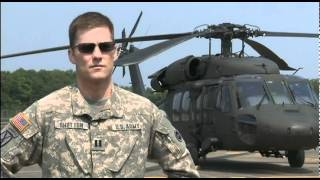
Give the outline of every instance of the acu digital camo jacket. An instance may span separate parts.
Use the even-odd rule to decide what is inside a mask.
[[[93,113],[89,103],[85,100],[76,86],[67,86],[41,99],[33,104],[23,112],[10,119],[10,123],[1,131],[1,174],[11,176],[24,166],[38,163],[42,169],[42,177],[144,177],[147,158],[151,157],[157,160],[165,173],[170,177],[200,177],[184,142],[179,133],[171,124],[166,117],[165,113],[159,109],[147,99],[115,86],[111,97],[99,112]]]

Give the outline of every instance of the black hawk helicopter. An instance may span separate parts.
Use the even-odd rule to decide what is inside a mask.
[[[156,91],[160,92],[167,91],[167,95],[160,106],[167,114],[171,122],[181,133],[193,158],[195,164],[199,164],[199,158],[212,151],[223,150],[259,151],[262,156],[287,157],[291,167],[303,167],[305,156],[304,150],[317,148],[319,140],[319,129],[318,98],[307,79],[293,75],[281,75],[279,70],[299,70],[291,67],[282,59],[265,46],[251,39],[260,36],[318,38],[319,34],[263,31],[254,26],[225,23],[217,25],[208,25],[205,29],[192,32],[146,36],[132,37],[136,29],[142,14],[141,12],[128,38],[122,30],[122,39],[115,39],[115,43],[122,43],[122,53],[114,66],[129,66],[133,89],[136,94],[144,95],[144,86],[138,64],[149,58],[177,45],[193,38],[205,38],[209,40],[209,53],[200,57],[189,55],[178,60],[149,76],[151,80],[151,87]],[[23,55],[47,52],[67,49],[70,46],[52,48],[1,56],[1,59]],[[167,40],[142,49],[138,49],[131,45],[128,50],[128,42],[162,40]],[[221,39],[221,54],[211,54],[211,39]],[[232,53],[232,39],[238,39],[242,41],[242,50],[238,53]],[[245,44],[249,45],[262,56],[254,57],[246,56],[244,50]]]

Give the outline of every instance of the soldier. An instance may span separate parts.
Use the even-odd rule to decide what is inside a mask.
[[[69,37],[70,43],[69,56],[70,62],[76,65],[76,85],[70,85],[54,92],[34,103],[24,111],[11,118],[9,123],[1,132],[1,177],[11,176],[24,166],[38,163],[42,169],[42,177],[144,177],[146,162],[147,158],[153,158],[157,160],[168,177],[200,177],[190,155],[180,134],[168,121],[164,112],[160,110],[148,100],[114,85],[112,81],[112,73],[114,62],[118,57],[119,53],[114,43],[114,31],[112,22],[104,15],[94,12],[87,12],[74,19],[69,28]]]

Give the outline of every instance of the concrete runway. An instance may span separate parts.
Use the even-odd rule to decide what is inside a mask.
[[[200,165],[198,168],[201,177],[319,177],[319,149],[315,150],[310,150],[306,151],[305,160],[305,165],[301,168],[290,168],[287,158],[269,158],[263,157],[258,153],[253,153],[238,151],[222,151],[212,152],[208,154],[206,160],[200,160]],[[37,165],[32,165],[34,166],[25,167],[18,172],[17,177],[34,178],[41,177],[41,168]],[[153,162],[148,162],[147,165],[145,177],[167,177],[162,171],[160,166]]]

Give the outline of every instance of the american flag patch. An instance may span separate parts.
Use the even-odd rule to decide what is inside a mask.
[[[23,132],[32,124],[29,119],[28,119],[26,114],[22,113],[17,114],[13,119],[12,117],[11,123],[18,131],[22,133]]]

